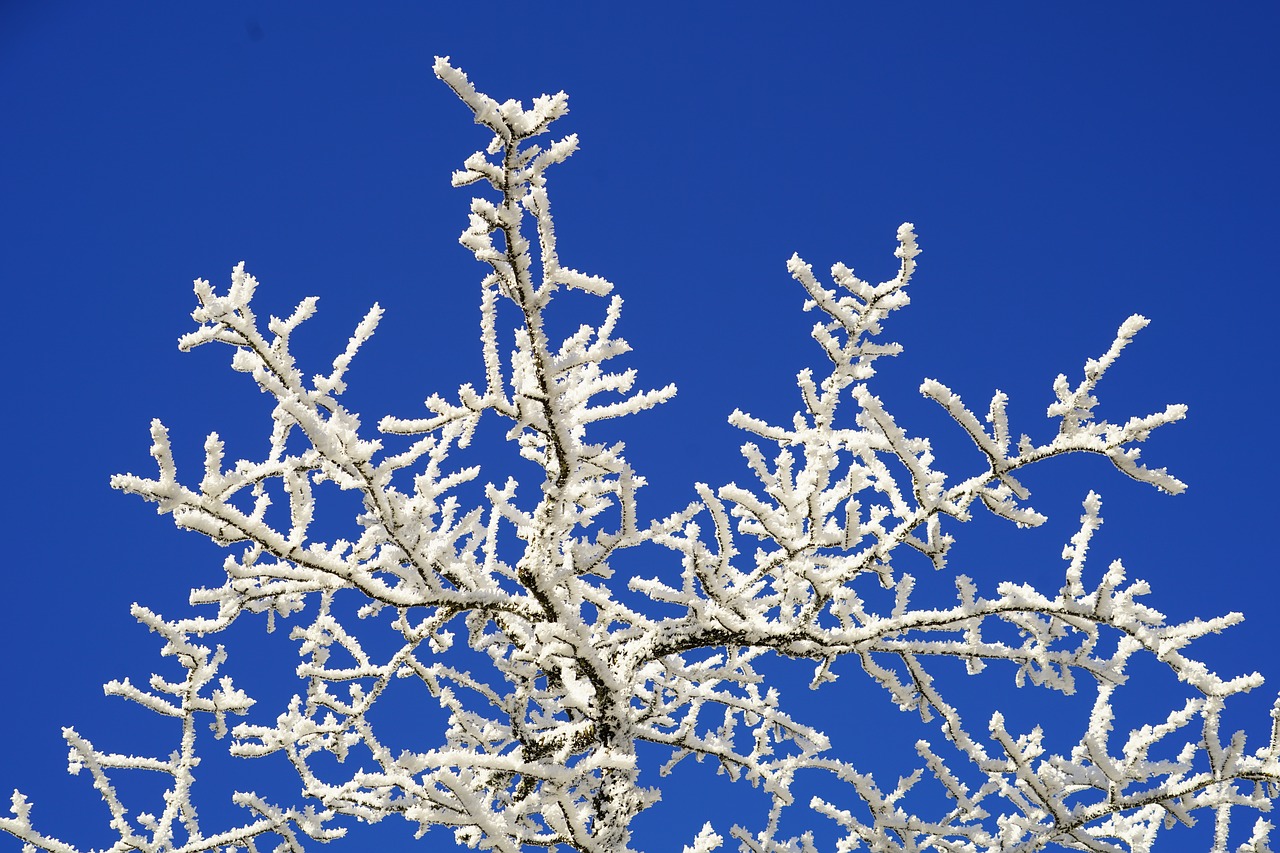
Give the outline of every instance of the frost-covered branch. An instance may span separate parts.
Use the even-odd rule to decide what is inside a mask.
[[[153,503],[176,523],[230,549],[221,586],[193,590],[190,602],[210,615],[168,620],[140,607],[134,612],[188,671],[184,683],[112,681],[107,690],[181,723],[178,749],[165,759],[105,754],[68,728],[73,770],[88,768],[120,839],[114,850],[193,851],[243,847],[272,832],[285,849],[396,815],[423,832],[445,826],[468,846],[517,853],[531,847],[610,853],[632,850],[632,820],[662,799],[655,782],[690,755],[767,792],[772,806],[759,826],[727,829],[743,851],[815,851],[813,833],[792,834],[796,779],[825,773],[832,784],[808,806],[841,835],[839,850],[1149,850],[1163,827],[1211,815],[1224,852],[1237,811],[1269,812],[1280,788],[1280,709],[1267,745],[1248,752],[1244,736],[1220,733],[1226,699],[1262,684],[1257,674],[1222,678],[1191,654],[1192,642],[1240,621],[1240,614],[1170,625],[1118,560],[1097,574],[1085,562],[1102,506],[1091,491],[1055,588],[954,574],[950,604],[917,592],[947,567],[956,529],[980,507],[1021,527],[1045,522],[1019,478],[1023,469],[1072,452],[1103,455],[1126,475],[1174,494],[1185,487],[1167,472],[1139,464],[1138,446],[1157,428],[1185,417],[1182,405],[1115,423],[1097,416],[1097,384],[1147,320],[1131,316],[1076,386],[1058,376],[1044,439],[1012,431],[1006,394],[996,391],[981,418],[937,379],[920,386],[975,444],[972,465],[958,478],[941,470],[927,438],[912,435],[872,390],[876,360],[902,350],[880,338],[892,312],[904,307],[920,250],[911,224],[897,230],[898,274],[874,286],[837,263],[829,289],[798,256],[787,265],[821,318],[811,332],[827,362],[798,374],[799,410],[781,426],[736,410],[728,420],[752,436],[742,449],[753,483],[695,486],[696,500],[667,519],[644,521],[636,496],[646,482],[626,461],[623,444],[598,441],[596,422],[634,416],[672,397],[675,386],[636,391],[636,371],[607,364],[630,350],[618,333],[622,304],[608,281],[567,267],[559,257],[547,173],[575,152],[577,137],[542,140],[568,107],[565,94],[500,103],[479,92],[462,72],[440,58],[434,69],[493,137],[452,176],[455,186],[482,185],[460,241],[487,269],[480,288],[480,384],[426,397],[424,417],[382,417],[376,438],[341,401],[352,362],[383,314],[375,304],[326,371],[307,378],[291,352],[292,337],[318,305],[307,298],[284,320],[254,314],[257,281],[238,265],[225,295],[197,280],[196,329],[179,340],[183,350],[220,343],[273,404],[264,457],[227,464],[223,439],[209,434],[199,480],[179,473],[167,428],[152,422],[156,476],[118,475],[111,484]],[[234,796],[254,817],[238,829],[202,835],[193,802],[196,714],[210,714],[221,738],[227,713],[247,714],[253,701],[216,674],[226,658],[197,640],[260,613],[268,631],[285,622],[298,649],[300,689],[283,708],[232,727],[232,755],[291,764],[310,810],[277,808],[249,793]],[[939,726],[940,740],[920,739],[912,771],[886,788],[803,718],[803,704],[769,681],[776,656],[810,661],[817,690],[858,669],[897,706]],[[1060,692],[1093,691],[1094,708],[1067,752],[1052,752],[1063,733],[1015,732],[1000,713],[974,729],[942,673],[948,667]],[[1189,695],[1125,737],[1114,732],[1113,698],[1128,685],[1135,656],[1158,660]],[[160,772],[174,779],[159,815],[131,815],[108,778],[123,768]],[[546,315],[564,287],[601,299],[598,310],[563,340],[552,340]],[[407,683],[433,704],[409,733],[386,724],[377,704]],[[520,465],[507,474],[471,446],[482,420],[500,423]],[[32,828],[30,804],[19,793],[1,827],[34,847],[59,853],[73,848]],[[361,505],[348,530],[318,530],[317,507],[340,491]],[[615,570],[618,554],[640,546],[679,568],[644,576]],[[715,851],[725,838],[709,823],[684,850]],[[931,787],[949,797],[947,809],[915,808],[917,791]],[[1265,851],[1270,826],[1261,817],[1239,851]],[[640,765],[642,743],[666,753],[659,767]]]
[[[215,651],[191,641],[202,628],[192,620],[167,622],[147,608],[134,604],[133,614],[139,622],[165,639],[162,655],[175,657],[187,671],[183,682],[171,682],[153,674],[146,689],[127,680],[108,682],[105,693],[126,698],[155,713],[180,721],[179,747],[166,757],[149,757],[102,752],[72,727],[62,729],[69,748],[68,769],[73,775],[87,770],[109,813],[111,828],[120,835],[112,851],[138,850],[159,853],[194,853],[242,848],[253,852],[264,838],[277,838],[276,851],[302,851],[302,837],[323,841],[342,836],[343,830],[324,826],[333,814],[310,806],[300,809],[275,807],[252,792],[235,793],[233,801],[251,814],[250,820],[238,827],[208,835],[203,832],[191,797],[200,760],[196,751],[197,715],[212,714],[211,728],[218,739],[227,735],[226,714],[244,715],[254,702],[234,685],[230,676],[216,677],[227,656],[221,645]],[[172,777],[159,813],[141,811],[133,815],[112,781],[113,771],[150,771]],[[21,839],[29,850],[71,853],[79,848],[36,830],[31,823],[32,806],[19,791],[13,792],[11,818],[0,818],[0,828]]]

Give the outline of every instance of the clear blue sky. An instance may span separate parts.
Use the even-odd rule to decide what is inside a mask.
[[[893,233],[902,220],[916,223],[923,250],[911,305],[888,330],[908,351],[880,375],[879,395],[917,433],[955,433],[915,392],[923,376],[938,378],[978,405],[997,387],[1011,393],[1014,429],[1044,436],[1051,379],[1103,351],[1124,317],[1140,311],[1153,321],[1099,389],[1104,412],[1120,419],[1185,401],[1190,420],[1156,435],[1143,454],[1191,484],[1178,499],[1128,481],[1101,460],[1069,460],[1027,478],[1051,524],[1030,533],[987,523],[959,531],[957,567],[985,583],[1026,578],[1054,590],[1085,491],[1099,489],[1107,522],[1096,543],[1095,573],[1116,556],[1155,587],[1151,603],[1175,617],[1245,611],[1247,623],[1202,647],[1222,673],[1261,669],[1270,683],[1234,720],[1258,738],[1280,678],[1275,553],[1276,235],[1280,227],[1277,109],[1280,7],[1270,3],[1021,4],[827,3],[768,4],[408,3],[81,3],[8,1],[0,5],[0,262],[4,292],[6,580],[0,603],[0,723],[8,735],[0,770],[0,792],[21,786],[60,837],[102,845],[104,813],[86,780],[65,778],[59,726],[72,724],[107,748],[145,750],[148,715],[100,694],[102,681],[163,671],[155,641],[127,615],[131,600],[176,613],[191,586],[218,583],[220,555],[106,484],[112,472],[150,473],[147,422],[158,415],[171,427],[182,459],[197,460],[204,433],[215,428],[253,453],[267,431],[260,396],[211,349],[181,356],[173,342],[189,328],[193,277],[221,284],[240,259],[261,279],[260,310],[282,313],[308,293],[322,297],[302,350],[323,367],[374,300],[389,314],[352,372],[352,396],[372,423],[383,414],[416,415],[423,397],[480,378],[475,319],[480,268],[457,242],[470,197],[447,177],[486,138],[430,69],[433,55],[448,55],[497,99],[567,90],[572,112],[557,127],[580,134],[583,149],[552,177],[564,262],[613,280],[627,301],[622,328],[646,386],[679,385],[677,401],[634,422],[630,459],[652,481],[644,504],[657,516],[691,499],[693,480],[722,483],[746,477],[726,415],[736,407],[781,419],[794,410],[794,372],[820,357],[783,262],[795,250],[821,270],[840,259],[875,281],[893,273]],[[732,803],[704,766],[681,777],[639,831],[647,850],[679,849],[705,817],[697,795]],[[813,706],[831,727],[857,735],[892,717],[884,697],[852,668]],[[871,744],[921,736],[904,726],[854,743],[891,782],[903,768]],[[1147,670],[1154,717],[1178,694],[1166,672]],[[203,777],[210,817],[232,786],[215,762]],[[961,440],[944,439],[942,468],[963,472],[976,463]],[[411,848],[409,826],[385,823],[371,837],[388,850]],[[261,670],[288,673],[296,659],[279,636]],[[990,672],[971,689],[977,707],[1008,676]],[[1044,707],[1043,719],[1085,723]],[[356,833],[342,851],[371,846]]]

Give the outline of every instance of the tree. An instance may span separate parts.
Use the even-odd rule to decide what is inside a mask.
[[[475,198],[461,242],[490,270],[481,284],[482,383],[426,399],[427,418],[382,418],[378,432],[409,439],[388,449],[341,402],[347,368],[382,316],[375,304],[327,373],[307,379],[291,352],[291,335],[317,308],[314,298],[262,327],[251,306],[258,282],[238,265],[226,295],[197,280],[196,330],[181,337],[183,350],[217,342],[275,403],[267,457],[225,465],[223,441],[210,434],[201,482],[182,485],[164,425],[151,424],[158,476],[116,475],[111,485],[152,502],[176,524],[230,548],[223,586],[191,592],[206,614],[169,619],[135,604],[134,613],[185,671],[181,680],[111,681],[106,691],[181,722],[181,743],[168,757],[106,753],[69,728],[70,770],[87,770],[107,804],[120,850],[253,849],[267,837],[289,850],[342,835],[352,818],[370,822],[397,815],[425,830],[451,826],[459,843],[512,853],[528,847],[626,851],[632,819],[661,800],[637,752],[643,744],[667,752],[659,776],[691,754],[767,791],[772,806],[761,824],[729,829],[743,851],[816,850],[812,833],[790,834],[797,778],[825,772],[832,784],[808,805],[839,828],[841,849],[906,850],[1150,850],[1162,828],[1212,814],[1216,850],[1227,850],[1233,810],[1268,811],[1280,792],[1280,701],[1266,746],[1247,752],[1244,734],[1219,733],[1226,698],[1261,685],[1258,674],[1222,679],[1185,651],[1191,641],[1240,621],[1239,614],[1172,625],[1139,598],[1150,591],[1115,562],[1096,578],[1086,571],[1087,549],[1101,521],[1099,496],[1089,493],[1060,586],[1046,591],[1010,581],[986,590],[957,573],[951,602],[931,602],[916,566],[945,571],[953,527],[982,510],[1021,526],[1043,523],[1018,479],[1021,469],[1071,452],[1103,455],[1127,476],[1173,494],[1185,488],[1172,474],[1140,464],[1137,443],[1186,414],[1181,405],[1116,425],[1095,416],[1097,383],[1147,320],[1133,315],[1075,385],[1059,375],[1048,414],[1058,426],[1046,441],[1013,435],[1000,391],[981,419],[942,383],[925,379],[920,392],[945,410],[978,449],[972,473],[954,478],[935,468],[929,440],[907,434],[870,389],[878,359],[901,349],[878,338],[890,313],[904,306],[919,251],[911,224],[898,228],[898,275],[874,287],[836,263],[830,290],[798,256],[787,265],[821,318],[812,331],[828,362],[799,374],[800,410],[781,426],[736,410],[729,420],[754,438],[742,448],[755,485],[695,486],[698,499],[676,514],[645,524],[635,498],[645,479],[624,460],[622,443],[598,442],[596,422],[631,417],[672,397],[675,387],[634,392],[635,371],[612,372],[604,364],[629,349],[615,334],[622,303],[606,280],[560,265],[547,188],[547,171],[574,153],[577,137],[535,143],[568,108],[565,94],[500,103],[478,92],[463,73],[439,58],[435,71],[494,136],[487,149],[469,156],[454,185],[487,184],[497,199]],[[851,657],[899,708],[938,723],[939,738],[918,742],[919,768],[889,788],[831,750],[827,736],[803,722],[803,703],[767,685],[762,672],[772,655],[811,662],[814,690],[830,690],[836,663]],[[1096,695],[1084,732],[1067,754],[1048,754],[1045,731],[1013,731],[997,712],[981,730],[962,720],[943,683],[947,666],[1068,694],[1085,685]],[[297,771],[308,807],[280,807],[251,792],[234,795],[250,816],[235,829],[202,830],[193,801],[198,732],[207,718],[237,757],[285,756]],[[254,704],[221,670],[228,654],[202,640],[254,615],[291,623],[306,688],[274,720],[226,724]],[[1132,660],[1147,656],[1168,667],[1187,688],[1187,702],[1120,738],[1112,705]],[[379,727],[374,706],[397,679],[421,682],[448,717],[440,742],[396,747]],[[450,457],[469,448],[482,419],[502,421],[537,484],[481,482],[481,466],[456,467]],[[130,812],[110,780],[117,770],[149,770],[172,778],[158,813]],[[602,317],[555,342],[547,320],[551,303],[568,289],[608,300]],[[339,490],[360,498],[354,542],[313,531],[317,504]],[[1,827],[36,850],[75,849],[34,827],[31,804],[18,792]],[[614,571],[635,548],[679,566],[678,572]],[[1259,816],[1238,851],[1266,851],[1270,824]],[[725,841],[709,823],[685,850],[712,851]],[[518,318],[509,356],[499,331],[502,310]],[[920,792],[932,786],[949,798],[940,808]]]

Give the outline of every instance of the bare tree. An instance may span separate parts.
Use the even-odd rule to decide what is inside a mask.
[[[67,728],[71,771],[87,770],[107,805],[118,851],[255,850],[268,839],[287,851],[342,835],[351,822],[398,815],[421,829],[450,827],[461,844],[514,853],[531,846],[611,853],[629,850],[632,820],[662,799],[652,781],[688,755],[717,762],[731,778],[762,786],[773,804],[759,826],[727,828],[744,852],[816,851],[812,834],[786,835],[797,774],[824,772],[831,782],[808,806],[842,834],[838,850],[1151,850],[1161,829],[1212,815],[1216,851],[1227,851],[1234,811],[1268,812],[1280,791],[1280,702],[1265,747],[1248,753],[1243,735],[1219,732],[1225,700],[1262,684],[1258,674],[1222,679],[1185,651],[1192,640],[1240,621],[1240,614],[1168,625],[1117,561],[1091,579],[1085,556],[1101,521],[1099,496],[1089,493],[1060,586],[1044,591],[1011,580],[986,591],[961,574],[948,607],[913,606],[917,564],[944,570],[954,527],[984,510],[1020,526],[1043,523],[1018,478],[1022,468],[1073,452],[1105,455],[1123,474],[1173,494],[1185,488],[1173,475],[1140,464],[1137,444],[1186,413],[1180,405],[1118,424],[1095,417],[1097,383],[1147,321],[1133,315],[1077,383],[1057,377],[1048,440],[1014,435],[999,391],[981,418],[937,380],[921,385],[977,447],[973,469],[957,477],[936,470],[928,439],[907,435],[870,389],[877,359],[901,351],[879,337],[889,313],[905,306],[918,250],[911,224],[897,229],[899,274],[874,287],[836,263],[830,290],[798,256],[787,265],[820,318],[811,331],[828,361],[799,373],[800,409],[781,426],[736,410],[729,421],[753,436],[742,448],[754,483],[695,487],[698,499],[668,518],[642,523],[635,498],[645,480],[625,461],[622,444],[593,443],[593,423],[631,416],[672,397],[675,387],[635,392],[633,371],[612,372],[605,363],[629,351],[615,332],[622,304],[609,282],[560,264],[547,189],[547,171],[576,150],[576,136],[535,144],[568,108],[565,94],[499,103],[477,91],[462,72],[440,58],[434,68],[494,138],[453,176],[454,185],[486,184],[493,195],[474,199],[462,242],[489,270],[481,285],[482,382],[426,399],[427,417],[381,419],[380,434],[410,437],[390,450],[340,403],[347,368],[382,316],[375,304],[329,371],[307,380],[290,351],[291,336],[317,305],[306,298],[289,317],[260,323],[251,306],[257,282],[238,265],[226,295],[197,280],[196,329],[180,339],[183,350],[217,342],[233,348],[232,362],[276,402],[265,459],[225,465],[223,441],[211,433],[199,483],[180,482],[164,425],[151,424],[158,476],[116,475],[112,486],[155,503],[179,525],[230,548],[222,587],[191,592],[206,615],[168,619],[138,605],[133,612],[185,671],[181,680],[111,681],[106,691],[181,722],[181,744],[167,757],[109,754]],[[308,808],[281,808],[250,792],[234,795],[249,816],[236,829],[204,831],[191,798],[202,719],[224,738],[227,714],[246,714],[254,702],[220,672],[227,653],[202,641],[251,613],[292,624],[305,687],[275,718],[231,727],[231,753],[245,759],[282,753],[296,770]],[[812,688],[827,691],[835,661],[851,656],[896,706],[940,723],[937,740],[918,742],[918,769],[889,788],[831,750],[827,736],[798,719],[804,703],[768,685],[759,666],[771,654],[813,662]],[[1094,690],[1093,711],[1069,754],[1049,754],[1042,730],[1011,731],[999,713],[978,727],[962,721],[936,675],[959,662],[974,677],[986,667],[1049,691]],[[1112,701],[1134,656],[1153,656],[1186,684],[1186,702],[1125,735],[1113,731]],[[448,717],[436,740],[395,746],[369,713],[395,678],[421,681]],[[480,483],[481,466],[455,466],[483,418],[500,420],[537,482]],[[608,299],[602,317],[555,343],[544,319],[564,287]],[[326,539],[312,525],[316,502],[330,488],[359,496],[356,540]],[[110,781],[119,770],[150,770],[173,780],[157,812],[131,812]],[[31,804],[18,792],[1,827],[33,850],[76,850],[33,826]],[[680,567],[662,578],[613,573],[618,554],[641,547]],[[913,811],[917,783],[946,793],[946,807]],[[1237,851],[1266,851],[1269,824],[1259,817]],[[685,851],[712,851],[724,841],[709,823]],[[519,313],[513,340],[499,340],[500,305]],[[639,744],[665,749],[666,765],[641,769]],[[287,520],[270,510],[273,494],[287,498]],[[334,762],[359,752],[367,770]],[[354,600],[359,620],[342,618]]]

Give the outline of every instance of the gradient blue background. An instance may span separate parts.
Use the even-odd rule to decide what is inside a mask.
[[[692,481],[747,481],[726,416],[734,407],[782,420],[795,408],[794,372],[821,357],[783,262],[795,250],[821,270],[840,259],[876,282],[892,274],[895,226],[915,221],[923,250],[911,305],[888,330],[908,351],[882,371],[877,391],[912,431],[940,435],[941,468],[964,475],[978,462],[950,422],[915,393],[924,375],[944,381],[980,410],[995,387],[1011,393],[1014,429],[1046,437],[1050,380],[1101,353],[1126,315],[1140,311],[1154,320],[1100,387],[1103,413],[1119,419],[1186,401],[1190,420],[1157,434],[1143,454],[1191,484],[1176,500],[1126,480],[1101,459],[1067,460],[1026,476],[1050,524],[1029,533],[984,520],[962,530],[954,565],[988,589],[1007,577],[1058,588],[1061,550],[1090,486],[1105,498],[1092,578],[1116,555],[1156,588],[1150,602],[1176,618],[1243,610],[1249,621],[1201,649],[1223,674],[1260,668],[1270,682],[1228,721],[1260,738],[1280,675],[1277,653],[1275,382],[1278,32],[1275,4],[781,4],[393,3],[7,3],[0,4],[0,267],[3,291],[5,578],[0,605],[0,792],[18,786],[35,800],[37,824],[74,843],[105,845],[105,813],[86,780],[65,778],[59,726],[71,724],[109,750],[169,749],[169,733],[146,713],[100,693],[103,680],[174,670],[127,612],[131,600],[177,614],[190,586],[218,583],[220,555],[106,484],[114,471],[152,472],[146,424],[157,415],[169,425],[191,478],[205,432],[216,428],[247,456],[265,441],[264,401],[215,349],[178,354],[197,275],[222,287],[240,259],[263,281],[258,311],[285,314],[302,295],[320,295],[320,316],[299,333],[300,352],[321,370],[375,299],[388,317],[352,370],[350,399],[372,425],[381,414],[416,415],[424,396],[482,378],[475,344],[478,265],[457,243],[471,191],[451,189],[447,177],[486,137],[429,69],[434,54],[448,55],[498,100],[566,89],[573,112],[556,127],[581,134],[582,150],[551,176],[564,263],[613,279],[627,302],[621,329],[647,387],[677,382],[678,399],[628,425],[629,458],[652,481],[641,508],[659,516],[689,501]],[[937,727],[913,728],[848,664],[838,685],[794,697],[888,787],[915,757],[894,751]],[[710,766],[689,766],[637,828],[640,847],[678,851],[705,818],[754,825],[763,799],[716,785]],[[260,762],[247,782],[212,757],[200,777],[207,831],[214,831],[231,788],[287,791]],[[288,696],[294,652],[278,633],[261,657],[232,670],[251,692]],[[1058,724],[1074,740],[1089,701],[1026,695],[1025,720]],[[1160,718],[1181,695],[1167,672],[1151,666],[1125,708]],[[977,731],[1011,679],[993,671],[958,687]],[[390,820],[331,849],[409,849],[411,828]],[[451,850],[447,832],[428,840]]]

